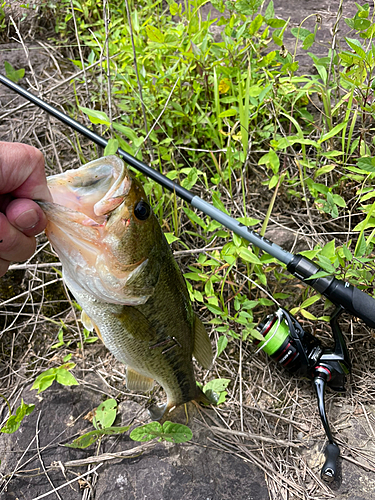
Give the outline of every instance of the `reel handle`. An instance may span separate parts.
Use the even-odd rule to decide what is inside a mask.
[[[337,463],[340,453],[338,445],[334,442],[331,431],[329,426],[325,409],[324,393],[327,380],[327,375],[324,371],[324,367],[317,367],[315,376],[313,381],[317,396],[319,413],[325,431],[328,438],[329,442],[325,450],[325,454],[326,460],[321,471],[321,477],[325,482],[330,483],[334,481],[337,477]]]

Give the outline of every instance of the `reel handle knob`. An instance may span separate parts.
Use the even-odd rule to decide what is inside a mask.
[[[328,444],[325,450],[325,454],[326,460],[323,467],[321,471],[321,476],[324,481],[328,483],[332,483],[336,479],[337,469],[337,461],[340,455],[340,451],[338,446],[334,443],[328,443]]]

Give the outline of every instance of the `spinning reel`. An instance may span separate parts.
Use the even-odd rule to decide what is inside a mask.
[[[337,320],[344,308],[338,306],[331,317],[330,324],[334,339],[334,349],[322,348],[320,341],[308,332],[304,331],[300,323],[287,311],[281,308],[274,313],[266,317],[256,328],[265,340],[254,340],[255,344],[260,346],[268,355],[291,373],[307,377],[312,379],[316,392],[320,417],[329,442],[325,450],[326,460],[321,472],[322,479],[330,484],[337,478],[337,460],[340,454],[339,447],[334,441],[326,415],[324,396],[326,385],[336,392],[345,392],[346,377],[351,371],[351,364],[346,344]]]

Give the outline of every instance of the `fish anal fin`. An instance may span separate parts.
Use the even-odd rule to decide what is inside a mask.
[[[150,391],[154,385],[154,379],[142,375],[136,371],[131,368],[127,367],[126,372],[126,384],[128,389],[135,391],[146,392]]]
[[[213,359],[213,355],[211,343],[207,333],[203,324],[199,318],[195,315],[194,327],[195,331],[194,346],[193,354],[196,359],[201,365],[204,369],[209,369],[212,363]]]
[[[98,327],[91,319],[87,314],[86,312],[82,310],[81,315],[81,321],[85,329],[89,330],[91,332],[95,331],[100,340],[104,343]]]

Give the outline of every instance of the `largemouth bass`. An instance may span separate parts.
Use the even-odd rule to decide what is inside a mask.
[[[62,263],[65,283],[83,310],[82,321],[87,328],[94,329],[107,347],[117,359],[126,365],[126,381],[128,389],[146,391],[151,389],[155,380],[162,386],[168,396],[166,405],[152,409],[151,418],[163,420],[173,407],[204,396],[195,382],[192,355],[206,369],[212,364],[212,351],[210,341],[203,325],[193,311],[185,282],[159,224],[151,209],[144,191],[139,182],[130,176],[122,160],[115,156],[109,156],[91,162],[78,169],[47,178],[54,203],[38,202],[48,217],[46,234]]]

